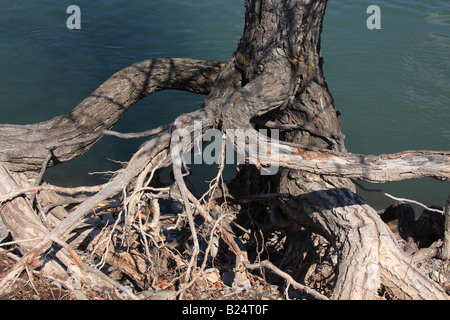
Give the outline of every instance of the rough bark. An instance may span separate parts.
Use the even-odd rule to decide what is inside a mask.
[[[70,113],[45,122],[27,126],[4,125],[0,127],[2,149],[1,160],[0,182],[2,194],[11,194],[34,185],[41,169],[69,160],[83,153],[104,134],[104,132],[117,122],[126,110],[138,100],[155,91],[166,89],[175,89],[203,93],[208,93],[224,65],[217,62],[199,61],[188,59],[156,59],[138,63],[118,72],[109,79]],[[124,188],[150,163],[156,166],[164,162],[170,142],[171,125],[157,131],[158,136],[143,145],[130,162],[125,171],[107,184],[104,189],[90,197],[55,228],[50,233],[38,218],[29,200],[20,193],[2,207],[0,214],[5,224],[12,233],[22,252],[28,254],[17,265],[16,270],[3,280],[3,284],[9,284],[20,271],[43,252],[49,249],[54,239],[65,238],[78,224],[79,220],[100,202],[118,193]],[[214,119],[210,114],[206,116],[202,109],[194,113],[199,118]]]
[[[445,259],[450,259],[450,197],[449,195],[444,212],[445,217],[444,230],[443,245],[441,250],[439,254],[442,259],[447,260]]]
[[[279,181],[279,192],[298,196],[295,200],[283,201],[280,205],[289,218],[297,223],[325,236],[340,250],[339,272],[333,297],[341,299],[374,299],[381,284],[400,286],[404,278],[411,275],[418,280],[410,282],[404,296],[410,298],[447,298],[442,289],[435,285],[431,290],[426,279],[403,258],[394,238],[373,209],[366,205],[354,192],[353,184],[349,180],[324,176],[328,174],[351,178],[351,171],[358,171],[358,179],[381,182],[385,178],[392,179],[388,172],[394,173],[397,162],[405,171],[399,173],[398,178],[418,170],[414,164],[428,163],[429,157],[422,162],[420,156],[411,161],[405,160],[410,153],[377,157],[354,156],[348,163],[336,154],[345,151],[339,125],[339,115],[334,109],[333,102],[321,70],[320,35],[321,25],[327,1],[305,1],[289,2],[252,1],[247,3],[246,29],[237,54],[237,65],[242,71],[246,83],[244,87],[233,95],[229,104],[224,108],[223,117],[224,128],[248,128],[252,118],[278,108],[267,117],[276,124],[301,125],[307,122],[315,130],[291,130],[282,137],[287,141],[313,147],[297,149],[298,158],[290,147],[280,149],[281,167],[300,169],[301,171],[284,170]],[[448,153],[436,163],[446,163],[440,170],[443,175],[442,179],[448,180]],[[334,167],[331,174],[321,164],[321,158]],[[288,22],[289,28],[279,28],[279,21]],[[314,147],[322,148],[321,154],[315,152]],[[324,148],[333,150],[328,157]],[[307,160],[312,158],[315,164],[308,165]],[[362,167],[370,163],[370,169]],[[387,161],[393,165],[388,169]]]
[[[48,232],[42,222],[35,213],[29,201],[23,198],[18,198],[4,204],[1,209],[1,217],[5,224],[11,232],[14,239],[21,240],[34,239],[34,240],[21,243],[20,245],[23,251],[26,252],[33,247],[33,245],[37,240]],[[7,194],[19,188],[19,186],[10,172],[5,167],[1,162],[0,165],[0,175],[1,179],[0,190],[1,194]]]
[[[183,58],[162,58],[139,62],[118,72],[112,76],[68,114],[60,116],[45,122],[29,125],[0,125],[0,161],[7,163],[10,171],[27,173],[38,172],[50,153],[49,166],[68,161],[87,151],[91,146],[103,136],[104,131],[112,127],[121,117],[127,109],[139,100],[154,92],[166,89],[180,90],[203,94],[208,93],[224,64],[213,61],[202,61]]]
[[[411,151],[390,155],[373,156],[357,155],[346,152],[339,118],[322,72],[323,61],[320,50],[320,32],[327,1],[292,0],[246,0],[246,20],[244,32],[237,49],[227,64],[186,59],[158,59],[141,62],[116,73],[70,113],[39,124],[22,126],[0,125],[0,201],[4,202],[0,214],[16,240],[40,238],[22,245],[24,257],[0,284],[0,290],[9,284],[21,270],[50,248],[51,244],[67,237],[98,203],[130,187],[140,189],[149,172],[173,164],[175,144],[171,139],[172,129],[183,129],[192,134],[195,120],[202,120],[203,130],[219,128],[226,133],[231,129],[246,129],[269,150],[279,149],[279,153],[269,152],[266,157],[248,157],[246,161],[259,167],[275,164],[284,168],[276,178],[277,191],[291,196],[279,200],[273,210],[281,210],[292,225],[298,225],[326,237],[339,252],[338,275],[332,299],[375,299],[381,285],[388,287],[401,298],[420,299],[447,299],[445,292],[416,269],[399,249],[392,234],[376,212],[356,195],[351,178],[376,182],[383,182],[427,176],[442,180],[450,180],[450,156],[449,152]],[[148,94],[163,89],[185,90],[208,95],[201,109],[178,117],[173,124],[155,130],[153,137],[143,144],[125,167],[97,192],[85,200],[60,223],[50,231],[41,222],[29,200],[27,188],[35,186],[43,169],[71,159],[85,152],[112,127],[129,107]],[[190,202],[203,211],[184,186],[180,162],[174,162],[175,178],[189,216]],[[281,141],[271,140],[264,145],[265,139],[250,125],[253,121],[256,125],[282,129]],[[227,240],[236,253],[241,252],[228,233]],[[235,145],[239,152],[246,152],[245,147]],[[213,220],[204,213],[207,221]],[[194,225],[190,222],[194,237]]]
[[[21,188],[33,186],[36,178],[42,166],[49,167],[72,159],[84,153],[97,141],[119,120],[126,110],[140,99],[154,92],[166,89],[176,89],[204,94],[209,92],[213,84],[224,65],[218,62],[186,59],[155,59],[137,63],[114,74],[87,98],[78,105],[72,112],[41,123],[30,125],[0,125],[0,162],[7,166],[10,173],[4,171],[0,172],[0,180],[3,187],[2,194],[13,193],[19,189],[19,185],[12,187],[6,181],[17,179]],[[29,238],[36,238],[39,233],[30,230]],[[23,221],[33,221],[33,216],[29,215]],[[159,131],[170,132],[170,126]],[[5,221],[8,227],[13,230],[17,229]],[[13,215],[5,213],[4,220]],[[22,213],[33,210],[17,210]],[[161,146],[168,146],[167,142]]]

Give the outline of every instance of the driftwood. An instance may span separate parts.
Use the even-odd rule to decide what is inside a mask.
[[[15,240],[29,240],[18,244],[23,257],[0,283],[0,292],[6,290],[25,267],[42,265],[41,256],[55,246],[66,249],[66,254],[78,267],[81,280],[86,279],[85,271],[95,276],[89,266],[83,269],[83,261],[70,246],[89,238],[71,242],[82,226],[97,212],[92,210],[104,200],[119,199],[121,203],[115,223],[104,228],[110,236],[103,238],[95,248],[108,263],[119,266],[117,260],[126,260],[121,271],[143,286],[149,281],[145,276],[151,250],[161,247],[168,248],[162,237],[158,200],[170,198],[183,204],[185,216],[182,246],[189,243],[189,262],[183,262],[182,255],[173,250],[172,260],[186,272],[180,279],[179,295],[188,289],[192,273],[201,252],[201,236],[209,239],[206,258],[213,250],[212,243],[220,238],[237,257],[237,269],[243,265],[251,269],[258,265],[272,269],[296,285],[293,279],[268,261],[249,264],[249,255],[238,236],[230,232],[231,222],[221,221],[214,212],[212,203],[227,205],[231,200],[234,212],[245,207],[245,202],[263,198],[271,185],[270,204],[273,220],[271,227],[284,225],[283,232],[293,239],[297,231],[304,228],[323,237],[339,252],[332,299],[376,299],[382,286],[405,299],[449,299],[443,289],[420,272],[400,249],[394,236],[375,210],[366,204],[356,193],[352,179],[374,182],[384,182],[425,177],[446,181],[450,180],[450,151],[409,151],[377,156],[353,154],[346,151],[340,129],[339,118],[322,72],[323,60],[320,51],[320,34],[327,1],[247,1],[245,30],[236,51],[227,63],[186,59],[154,59],[137,63],[114,74],[70,113],[45,122],[29,125],[0,125],[0,214]],[[248,138],[261,152],[256,156],[251,153],[252,144],[234,145],[238,152],[245,155],[247,166],[242,167],[237,178],[227,186],[222,180],[220,172],[212,184],[207,197],[196,197],[186,186],[184,179],[186,172],[181,157],[183,148],[192,149],[197,142],[190,139],[182,145],[174,133],[184,130],[190,137],[196,134],[195,120],[202,123],[202,135],[209,129],[220,129],[225,138],[233,130],[244,130]],[[85,152],[106,133],[124,137],[151,135],[124,167],[103,186],[70,189],[43,185],[40,180],[46,168],[68,161]],[[149,94],[164,89],[182,90],[208,95],[200,109],[180,116],[173,123],[142,134],[125,135],[111,132],[111,128],[129,107]],[[159,170],[172,165],[174,183],[170,187],[157,184]],[[76,203],[73,211],[58,205],[50,211],[41,211],[44,194],[49,200]],[[279,139],[268,138],[258,132],[258,128],[278,128],[281,132]],[[260,175],[258,171],[274,165],[283,169],[275,176]],[[85,192],[82,202],[72,197],[56,200],[55,193],[72,195]],[[123,224],[120,233],[123,238],[120,242],[112,237],[119,223]],[[204,235],[199,230],[198,216],[209,233]],[[125,244],[130,252],[120,253],[117,248]],[[448,236],[442,252],[448,257]],[[141,222],[152,217],[152,223]],[[323,295],[311,294],[317,298]]]

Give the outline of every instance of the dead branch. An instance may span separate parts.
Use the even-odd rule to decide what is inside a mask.
[[[437,212],[442,214],[444,213],[442,210],[431,208],[417,201],[409,199],[396,197],[380,189],[370,189],[366,188],[354,180],[352,178],[352,182],[360,188],[365,191],[370,192],[378,192],[396,201],[398,201],[402,203],[410,203],[415,204],[421,207],[430,211]]]
[[[158,134],[162,132],[170,129],[170,125],[163,125],[157,128],[148,130],[143,132],[131,133],[122,133],[114,131],[108,130],[103,130],[103,134],[113,136],[124,139],[130,139],[147,137]]]
[[[308,287],[297,282],[288,274],[282,271],[275,266],[269,261],[265,260],[258,263],[246,264],[246,268],[250,270],[261,268],[266,268],[270,270],[279,276],[285,279],[289,285],[291,285],[297,289],[301,292],[310,296],[318,300],[329,300],[329,298]]]
[[[74,195],[72,194],[85,193],[94,193],[99,191],[106,185],[90,186],[83,186],[68,188],[46,184],[47,185],[35,186],[16,190],[13,192],[0,196],[0,204],[13,199],[19,196],[24,194],[42,192],[40,191],[49,190],[54,191],[60,193],[69,194]]]
[[[41,258],[55,243],[61,247],[58,258],[82,281],[91,282],[81,259],[66,240],[102,201],[123,195],[123,205],[113,226],[100,233],[96,248],[103,252],[99,266],[109,260],[113,266],[122,264],[122,271],[139,282],[147,280],[148,267],[154,267],[150,247],[169,251],[185,271],[181,292],[187,287],[200,250],[198,227],[192,208],[196,208],[208,226],[210,240],[206,251],[205,262],[216,230],[235,257],[237,274],[242,265],[248,269],[267,268],[301,291],[317,299],[327,298],[302,284],[267,260],[256,264],[249,264],[247,249],[237,235],[229,230],[209,214],[213,201],[227,201],[226,194],[216,199],[211,199],[222,180],[223,162],[209,191],[199,200],[184,183],[182,153],[191,150],[196,141],[178,141],[174,131],[184,130],[191,136],[195,131],[194,122],[201,118],[204,131],[218,127],[230,137],[230,129],[245,130],[251,143],[243,146],[233,142],[238,153],[246,155],[245,163],[254,165],[259,169],[272,165],[291,170],[283,170],[278,189],[270,194],[250,195],[243,199],[235,199],[236,208],[256,199],[274,199],[278,209],[283,210],[287,223],[306,228],[322,235],[339,250],[338,274],[332,298],[374,298],[381,284],[391,288],[402,289],[406,298],[448,298],[444,291],[419,272],[399,249],[392,234],[375,211],[367,205],[352,191],[354,187],[347,178],[376,182],[383,182],[422,177],[429,177],[446,181],[450,180],[450,153],[446,151],[410,151],[378,156],[353,154],[345,151],[337,115],[321,71],[320,32],[326,1],[300,1],[294,3],[283,1],[266,2],[259,6],[247,5],[246,28],[238,49],[227,64],[187,59],[158,59],[143,61],[117,72],[68,114],[38,124],[25,126],[0,125],[0,193],[1,213],[14,228],[26,221],[34,225],[31,232],[15,237],[16,243],[24,239],[38,239],[23,247],[23,256],[0,283],[0,293],[7,289],[21,272],[42,264]],[[71,159],[85,152],[105,134],[127,138],[152,136],[133,156],[129,162],[104,185],[85,189],[38,186],[46,168]],[[209,95],[199,110],[179,116],[172,124],[141,133],[121,134],[109,130],[127,109],[140,99],[162,89],[177,89]],[[154,187],[150,185],[156,171],[172,165],[178,195],[168,195],[183,203],[185,213],[177,216],[178,221],[189,225],[191,240],[182,239],[182,245],[193,242],[193,251],[182,257],[160,237],[160,214],[157,201],[166,187]],[[61,214],[63,221],[51,230],[42,224],[26,195],[49,190],[67,194],[83,192],[93,193],[68,214]],[[316,138],[303,144],[287,135],[284,141],[266,138],[249,125],[254,120],[276,111],[281,113],[303,111],[323,126],[275,121],[258,121],[262,125],[306,133]],[[266,241],[262,227],[254,220],[257,258],[263,254]],[[142,222],[140,209],[148,203],[149,198],[153,204],[153,221],[145,226]],[[120,252],[112,234],[120,228],[122,240],[120,244],[126,246],[127,252]],[[134,298],[133,294],[107,279],[110,284]],[[250,153],[250,146],[266,151],[256,155]],[[150,235],[145,227],[153,228]]]
[[[107,80],[87,98],[83,101],[69,114],[60,116],[45,122],[31,125],[0,125],[0,161],[8,165],[8,169],[14,172],[24,172],[30,175],[36,175],[51,152],[51,159],[48,163],[48,167],[68,161],[84,153],[97,141],[103,136],[104,130],[108,130],[119,120],[126,110],[139,100],[157,91],[168,89],[181,90],[203,94],[209,93],[216,78],[225,65],[219,62],[188,59],[161,58],[139,62],[116,73]],[[160,133],[166,128],[159,128]]]
[[[197,235],[190,204],[188,200],[187,192],[187,188],[184,182],[181,166],[182,166],[182,147],[183,147],[179,141],[176,140],[181,137],[174,135],[172,136],[171,153],[172,161],[175,180],[180,190],[185,209],[188,219],[190,229],[192,234],[193,246],[193,250],[192,255],[186,274],[185,278],[185,282],[188,282],[191,276],[192,268],[196,262],[200,250]]]
[[[84,267],[85,270],[92,273],[96,275],[105,281],[109,283],[118,289],[126,294],[133,300],[141,300],[135,296],[129,289],[122,285],[118,282],[105,275],[105,274],[101,272],[97,269],[85,264]]]
[[[444,181],[450,181],[450,152],[442,151],[407,151],[391,154],[377,156],[346,153],[272,140],[266,138],[253,129],[247,129],[246,134],[250,137],[250,141],[259,143],[257,145],[235,146],[239,153],[248,156],[247,161],[258,166],[277,166],[320,175],[336,176],[375,183],[382,183],[408,179],[428,177]],[[264,151],[257,154],[249,152],[252,147]],[[234,138],[230,137],[234,143]]]

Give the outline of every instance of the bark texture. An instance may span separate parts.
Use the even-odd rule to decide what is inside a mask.
[[[140,195],[149,187],[146,181],[155,171],[172,165],[179,199],[184,204],[195,245],[196,234],[191,205],[212,225],[214,221],[185,186],[177,142],[173,140],[172,130],[181,129],[194,134],[194,120],[202,120],[202,129],[218,128],[227,134],[233,129],[244,130],[267,151],[255,158],[247,152],[250,146],[234,145],[239,152],[248,155],[245,161],[259,169],[275,164],[283,168],[275,177],[258,179],[253,173],[241,186],[245,186],[245,194],[259,195],[269,189],[288,196],[270,203],[274,225],[278,215],[284,218],[284,230],[295,238],[307,242],[312,231],[324,237],[338,250],[338,272],[332,299],[376,299],[381,286],[389,288],[397,297],[411,299],[449,299],[442,288],[419,272],[400,250],[392,233],[376,212],[357,195],[351,178],[375,182],[383,182],[422,177],[450,180],[450,153],[443,151],[407,151],[395,154],[376,156],[351,154],[346,151],[340,127],[340,115],[335,108],[322,71],[323,60],[320,48],[320,37],[327,1],[294,0],[246,0],[245,28],[237,49],[227,63],[186,59],[157,59],[140,62],[116,73],[68,114],[38,124],[22,126],[0,125],[0,214],[16,240],[31,240],[19,244],[24,256],[13,271],[0,283],[0,291],[7,287],[17,274],[57,242],[60,246],[99,202],[128,190]],[[67,161],[85,152],[117,122],[126,110],[141,98],[163,89],[183,90],[208,95],[200,110],[180,115],[172,124],[150,131],[153,137],[141,146],[124,169],[120,171],[106,184],[95,190],[69,214],[60,207],[53,226],[39,218],[34,196],[45,168]],[[246,257],[231,233],[221,226],[222,238],[246,265]],[[281,130],[280,140],[274,140],[260,134],[257,128],[275,128]],[[134,198],[127,202],[128,208],[139,205]],[[130,275],[133,264],[130,259],[126,269]],[[141,269],[145,259],[141,259],[135,264]],[[307,251],[307,243],[295,247]],[[118,255],[110,257],[111,261],[119,259]],[[194,250],[192,264],[198,251]],[[145,282],[144,277],[134,280]]]
[[[202,61],[183,58],[164,58],[143,61],[121,70],[112,76],[68,114],[60,116],[45,122],[29,125],[0,125],[0,161],[8,164],[9,171],[31,173],[39,171],[45,161],[50,166],[68,161],[84,153],[99,139],[104,135],[104,130],[110,129],[121,117],[127,109],[141,99],[152,93],[166,89],[180,90],[202,94],[208,93],[221,70],[225,64],[212,61]],[[45,159],[51,155],[49,162]]]
[[[298,149],[286,158],[292,162],[282,167],[294,168],[297,163],[299,170],[283,170],[278,181],[279,192],[298,196],[293,200],[283,201],[279,204],[287,216],[298,224],[325,236],[340,250],[339,272],[333,297],[341,299],[374,299],[381,285],[401,284],[403,275],[413,274],[413,278],[423,279],[409,283],[413,290],[405,290],[404,296],[415,299],[444,297],[442,290],[428,290],[425,279],[403,258],[391,233],[375,211],[364,203],[355,193],[353,183],[349,180],[327,176],[353,177],[351,172],[357,172],[358,179],[381,183],[383,179],[396,180],[391,174],[396,175],[400,179],[418,172],[417,168],[426,163],[432,165],[431,154],[422,158],[418,152],[376,157],[346,154],[340,129],[339,115],[334,108],[333,101],[322,72],[322,59],[320,49],[320,31],[327,1],[301,1],[294,4],[273,2],[275,9],[268,6],[260,6],[259,20],[252,25],[264,25],[261,34],[273,47],[276,64],[271,68],[265,63],[265,72],[272,73],[274,78],[286,77],[280,88],[289,98],[280,103],[274,103],[279,109],[265,116],[281,128],[287,124],[301,129],[284,131],[283,140],[313,148]],[[287,42],[277,43],[276,21],[283,21],[288,18],[290,27],[282,39]],[[249,79],[259,76],[254,70],[259,70],[253,65],[244,72]],[[448,180],[448,165],[441,167],[442,179]],[[321,163],[322,159],[333,166],[333,170],[327,171]],[[448,154],[444,154],[436,163],[448,163]],[[334,152],[322,152],[316,154],[314,148],[327,149]],[[273,86],[269,90],[259,89],[258,93],[265,92],[271,97]],[[280,74],[280,70],[292,70],[292,74]],[[302,124],[308,124],[313,127],[301,130]],[[253,112],[246,120],[261,114]],[[314,159],[310,167],[306,159]],[[280,60],[284,60],[284,68],[280,67]],[[284,155],[284,147],[280,152],[282,160]],[[292,10],[300,4],[301,10]],[[277,91],[276,98],[284,96]],[[338,153],[345,154],[345,161]],[[273,11],[279,13],[276,20]],[[270,97],[267,106],[273,103]],[[251,39],[253,35],[243,34]],[[412,161],[407,160],[414,153]],[[253,59],[257,64],[259,59]]]
[[[245,86],[234,94],[223,112],[223,128],[248,128],[252,118],[266,114],[265,118],[281,128],[286,125],[298,126],[298,130],[285,130],[283,140],[313,148],[280,148],[281,166],[300,170],[283,170],[278,181],[278,191],[296,196],[294,200],[280,202],[281,209],[293,221],[323,235],[340,250],[339,272],[333,297],[341,299],[375,299],[381,284],[400,287],[404,277],[410,276],[415,279],[402,294],[409,299],[446,298],[444,291],[437,286],[429,290],[426,279],[404,259],[389,229],[381,220],[375,210],[366,205],[354,192],[354,187],[350,180],[325,176],[353,177],[351,172],[358,171],[357,178],[380,183],[383,179],[396,180],[390,173],[401,179],[415,171],[425,163],[432,165],[431,154],[421,158],[420,153],[414,153],[412,161],[407,160],[410,153],[377,157],[370,157],[346,154],[340,130],[339,114],[335,111],[332,98],[322,73],[322,59],[320,49],[320,32],[327,1],[248,1],[247,6],[246,26],[236,56],[236,65],[242,72]],[[444,165],[438,169],[444,180],[448,180],[448,153],[435,162]],[[322,165],[321,160],[335,167],[328,172]],[[289,28],[279,27],[287,20]],[[344,162],[339,153],[349,156]],[[310,167],[307,163],[308,159],[314,159]],[[309,124],[303,131],[302,124]],[[314,148],[321,148],[319,154]],[[333,150],[328,153],[322,149]]]

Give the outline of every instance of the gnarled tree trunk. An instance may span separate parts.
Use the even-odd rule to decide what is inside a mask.
[[[16,273],[42,253],[56,240],[66,237],[95,205],[128,187],[141,188],[148,172],[174,164],[175,178],[189,216],[191,196],[184,186],[171,132],[175,128],[194,133],[194,120],[202,120],[203,130],[218,128],[227,134],[232,129],[242,129],[266,143],[260,147],[269,149],[268,154],[258,158],[248,155],[247,162],[260,168],[271,165],[284,167],[273,182],[279,193],[292,195],[277,201],[272,209],[281,211],[291,224],[300,226],[325,237],[339,251],[338,274],[332,299],[375,299],[382,284],[402,298],[417,299],[448,299],[442,288],[420,273],[401,252],[391,232],[375,211],[356,195],[351,178],[379,182],[391,181],[424,176],[450,181],[450,154],[446,152],[412,151],[392,155],[368,156],[347,153],[340,127],[339,113],[335,109],[322,70],[323,61],[320,50],[320,35],[327,2],[322,0],[246,0],[246,20],[244,32],[237,49],[227,64],[185,59],[158,59],[141,62],[116,73],[71,113],[40,124],[25,126],[0,125],[0,191],[5,203],[0,213],[16,240],[27,238],[37,239],[20,245],[26,258],[16,267]],[[163,89],[179,89],[208,95],[201,109],[178,117],[174,123],[152,132],[155,136],[147,141],[132,158],[126,167],[97,192],[82,203],[49,232],[36,217],[35,210],[22,189],[33,186],[44,168],[71,159],[84,152],[106,133],[133,103],[151,93]],[[252,122],[258,126],[281,129],[280,141],[268,140],[253,129]],[[5,286],[13,279],[13,275],[1,281],[0,288]],[[246,152],[245,147],[235,145],[240,152]],[[25,229],[17,220],[27,221]]]

